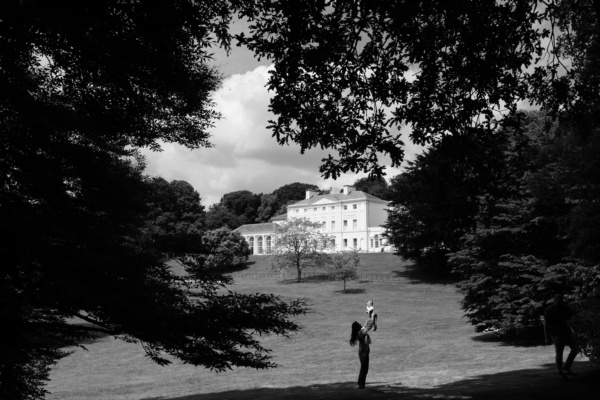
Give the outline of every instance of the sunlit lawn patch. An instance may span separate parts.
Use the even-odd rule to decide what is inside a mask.
[[[294,398],[351,398],[360,394],[361,398],[385,398],[400,393],[420,396],[424,390],[434,393],[442,386],[452,393],[453,388],[487,374],[495,376],[526,370],[546,387],[556,381],[550,364],[553,360],[551,347],[520,347],[508,346],[482,335],[477,335],[463,317],[459,304],[460,298],[452,284],[431,283],[414,277],[405,262],[391,254],[362,254],[361,280],[347,283],[348,292],[343,294],[343,282],[324,279],[317,272],[309,273],[303,282],[297,284],[293,273],[288,277],[273,277],[267,257],[253,256],[247,269],[234,272],[235,283],[231,289],[244,293],[263,292],[275,293],[288,298],[304,297],[310,300],[312,311],[298,320],[304,329],[289,340],[277,337],[263,338],[280,368],[269,370],[238,369],[220,374],[176,362],[168,367],[160,367],[145,358],[141,347],[105,338],[87,345],[88,351],[78,349],[54,368],[48,388],[53,393],[49,399],[137,399],[180,398],[190,400],[229,398],[265,399]],[[365,306],[368,299],[374,300],[379,316],[379,329],[372,334],[371,366],[367,380],[367,392],[354,390],[359,368],[357,349],[349,346],[350,326],[354,319],[362,323],[366,319]]]

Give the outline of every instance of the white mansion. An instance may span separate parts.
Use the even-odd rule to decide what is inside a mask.
[[[321,223],[321,232],[333,237],[336,251],[355,249],[364,252],[378,252],[391,250],[387,243],[382,237],[384,230],[383,225],[387,218],[387,202],[349,186],[344,186],[343,190],[338,193],[334,193],[322,195],[315,191],[307,191],[305,199],[287,206],[287,213],[275,217],[268,223],[246,224],[236,229],[247,241],[254,254],[271,254],[272,239],[275,232],[275,224],[281,224],[293,218],[302,218]]]

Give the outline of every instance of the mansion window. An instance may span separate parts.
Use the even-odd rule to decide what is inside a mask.
[[[347,230],[348,226],[348,222],[349,221],[345,220],[343,222],[343,229],[346,230]]]
[[[331,210],[335,210],[335,206],[331,206]]]
[[[317,212],[317,208],[316,207],[312,209],[314,210],[312,211]]]
[[[267,236],[266,241],[266,251],[268,255],[271,251],[271,236]]]
[[[353,241],[353,247],[356,249],[358,247],[358,243],[357,238],[354,238]]]
[[[306,207],[303,211],[305,214],[307,211]]]
[[[379,237],[380,236],[376,235],[374,237],[375,242],[375,246],[373,247],[378,248],[379,246]]]
[[[347,210],[347,205],[343,205],[343,210]]]
[[[347,239],[343,239],[344,244],[344,248],[347,248],[348,244],[348,240]]]
[[[259,236],[257,240],[258,248],[258,254],[263,254],[263,238]]]
[[[353,209],[357,209],[357,204],[353,204]]]
[[[331,230],[334,231],[335,229],[335,221],[331,221]]]
[[[325,212],[326,211],[326,207],[322,207],[322,211]]]
[[[357,219],[353,220],[352,224],[352,228],[353,230],[357,230],[358,226],[357,228],[357,220],[355,220]]]

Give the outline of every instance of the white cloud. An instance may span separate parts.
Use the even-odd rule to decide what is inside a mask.
[[[269,119],[275,118],[268,112],[269,94],[265,86],[267,82],[269,67],[260,66],[243,74],[235,74],[225,79],[222,87],[214,95],[217,110],[222,114],[223,119],[217,122],[211,133],[214,148],[192,150],[173,144],[164,144],[162,152],[155,153],[144,151],[148,163],[147,174],[161,176],[168,180],[178,179],[188,181],[200,194],[205,205],[216,204],[225,193],[240,190],[249,190],[254,193],[269,193],[281,186],[294,182],[313,183],[322,188],[339,187],[351,183],[367,174],[350,174],[339,178],[335,181],[323,179],[319,173],[320,160],[328,155],[327,151],[316,149],[308,150],[302,156],[298,145],[279,146],[267,127]],[[398,169],[388,171],[388,177],[397,174]],[[412,146],[407,146],[406,151],[407,156],[413,152]]]

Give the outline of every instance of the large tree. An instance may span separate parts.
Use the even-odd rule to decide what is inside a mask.
[[[448,272],[446,265],[446,253],[460,249],[462,236],[474,230],[476,225],[476,217],[482,204],[498,196],[499,189],[494,185],[504,166],[501,162],[506,139],[504,132],[500,132],[494,135],[484,136],[446,136],[434,147],[427,149],[408,165],[406,171],[393,178],[390,187],[390,208],[386,224],[386,234],[401,256],[415,260],[419,266],[433,268],[440,272]]]
[[[568,255],[564,233],[560,231],[558,214],[565,214],[565,194],[548,193],[542,198],[536,199],[531,190],[537,182],[533,177],[543,166],[542,156],[544,147],[550,143],[554,134],[551,124],[544,124],[545,115],[531,114],[524,125],[524,133],[511,132],[501,160],[502,172],[492,184],[502,189],[494,197],[484,196],[487,200],[473,217],[478,224],[464,236],[462,246],[452,249],[450,262],[465,279],[459,286],[465,296],[463,303],[467,316],[479,331],[491,328],[499,329],[502,334],[519,333],[538,323],[544,304],[543,299],[551,296],[556,287],[541,291],[541,282],[547,267]]]
[[[217,203],[210,206],[207,212],[206,217],[206,228],[210,230],[218,229],[224,227],[230,229],[235,229],[243,224],[239,221],[239,217],[220,203]]]
[[[0,5],[0,255],[2,262],[0,283],[0,398],[42,398],[49,368],[62,354],[60,348],[98,331],[140,344],[150,358],[161,364],[169,363],[167,354],[191,364],[218,370],[239,366],[262,368],[274,365],[254,334],[287,334],[299,328],[289,317],[303,312],[302,302],[284,302],[268,294],[241,295],[220,290],[232,281],[224,276],[195,274],[186,279],[175,277],[163,263],[161,254],[144,246],[142,231],[147,214],[150,192],[137,151],[142,146],[158,150],[161,143],[177,143],[192,149],[209,145],[208,131],[217,115],[212,108],[211,93],[219,86],[219,74],[208,65],[208,48],[217,43],[227,45],[226,28],[231,16],[223,3],[199,1],[154,2],[142,1],[19,1],[7,0]]]
[[[379,177],[371,176],[357,179],[353,185],[356,190],[365,192],[378,198],[385,200],[390,200],[390,192],[389,185],[387,181],[384,177]]]
[[[147,223],[146,233],[153,247],[164,252],[173,253],[199,252],[201,248],[201,240],[205,222],[205,213],[200,196],[188,182],[180,180],[169,182],[162,178],[156,177],[150,180],[151,189],[150,212]]]
[[[261,194],[255,194],[247,190],[241,190],[224,194],[220,201],[223,206],[238,216],[241,224],[245,224],[254,223],[258,215],[257,211],[261,203]]]
[[[208,210],[206,222],[209,229],[217,229],[222,227],[226,227],[230,229],[234,229],[242,225],[254,223],[259,217],[259,209],[261,205],[261,194],[254,194],[247,190],[239,190],[241,191],[230,192],[223,195],[219,203],[212,205]]]

